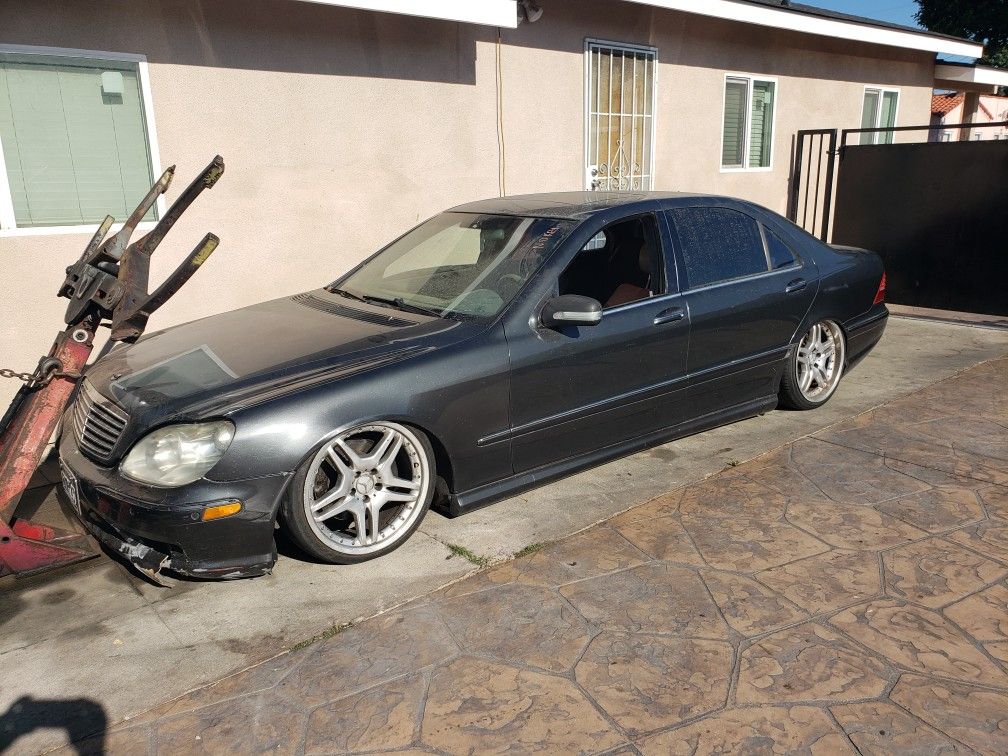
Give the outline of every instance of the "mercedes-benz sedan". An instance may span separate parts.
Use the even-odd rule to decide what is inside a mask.
[[[774,213],[738,199],[660,193],[568,193],[492,199],[461,206],[425,221],[328,286],[167,329],[115,350],[88,370],[76,402],[67,412],[60,447],[66,493],[93,535],[145,570],[232,578],[266,573],[277,560],[273,533],[278,526],[310,556],[332,563],[361,562],[393,551],[417,529],[432,503],[452,516],[621,455],[783,406],[811,410],[830,399],[845,372],[880,339],[887,320],[882,261],[873,252],[825,245]]]

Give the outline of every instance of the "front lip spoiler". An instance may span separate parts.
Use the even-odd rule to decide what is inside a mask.
[[[126,537],[121,537],[112,531],[110,527],[102,527],[85,515],[79,518],[86,530],[102,544],[122,557],[139,570],[153,582],[163,587],[170,587],[170,583],[165,582],[160,574],[163,569],[171,569],[171,560],[170,556],[136,540]]]

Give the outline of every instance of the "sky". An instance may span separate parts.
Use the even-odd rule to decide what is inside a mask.
[[[919,26],[913,16],[917,9],[917,3],[912,0],[799,0],[804,4],[900,24],[911,26]]]

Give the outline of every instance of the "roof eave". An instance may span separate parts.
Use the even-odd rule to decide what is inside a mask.
[[[935,65],[935,83],[938,88],[986,92],[991,91],[998,87],[1008,86],[1008,70],[992,68],[987,66],[967,65],[947,63]]]
[[[711,17],[829,37],[942,54],[978,58],[983,55],[983,46],[975,42],[921,32],[889,28],[848,20],[827,18],[735,0],[627,0],[641,4]]]
[[[307,2],[358,9],[476,24],[513,28],[518,26],[517,0],[413,0],[302,0]]]

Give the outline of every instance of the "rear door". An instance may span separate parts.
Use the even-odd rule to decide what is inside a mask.
[[[817,275],[813,262],[803,260],[773,231],[742,206],[726,206],[713,199],[707,204],[670,206],[666,213],[675,239],[677,262],[691,322],[687,368],[689,375],[688,404],[691,419],[770,396],[777,392],[781,366],[792,337],[809,308],[816,291]]]

